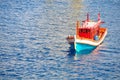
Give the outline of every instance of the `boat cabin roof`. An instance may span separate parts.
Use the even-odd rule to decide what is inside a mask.
[[[81,27],[85,28],[88,27],[86,28],[91,28],[96,27],[94,26],[98,23],[96,22],[87,22],[83,23],[83,26]]]

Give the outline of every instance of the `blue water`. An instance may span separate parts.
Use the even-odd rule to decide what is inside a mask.
[[[0,80],[56,80],[120,80],[120,23],[120,1],[118,0],[0,0]],[[102,26],[108,28],[108,33],[103,43],[99,46],[92,52],[88,54],[82,55],[73,55],[74,51],[69,48],[70,46],[65,39],[69,34],[75,34],[75,22],[78,20],[83,21],[86,17],[86,13],[89,11],[91,19],[97,20],[97,13],[100,12],[101,14],[101,19],[106,22]]]

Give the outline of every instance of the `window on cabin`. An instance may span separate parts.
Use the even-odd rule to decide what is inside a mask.
[[[82,33],[89,33],[91,31],[88,29],[80,29],[79,32]]]

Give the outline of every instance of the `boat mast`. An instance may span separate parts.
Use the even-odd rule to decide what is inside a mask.
[[[100,19],[100,13],[98,13],[98,22]]]
[[[77,21],[76,26],[76,35],[80,34],[79,33],[79,28],[80,24],[79,26],[79,21]]]
[[[97,35],[99,35],[100,23],[101,25],[100,13],[98,13],[98,28]]]

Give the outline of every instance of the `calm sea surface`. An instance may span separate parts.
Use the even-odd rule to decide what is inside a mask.
[[[120,80],[120,0],[0,0],[0,80],[55,80]],[[90,18],[97,21],[97,15],[99,11],[101,14],[101,19],[106,22],[101,26],[108,28],[108,33],[103,43],[99,46],[92,52],[88,54],[80,55],[72,55],[73,51],[69,49],[70,46],[65,39],[70,33],[71,35],[75,34],[75,24],[77,20],[83,21],[82,20],[86,19],[86,14],[88,11],[90,14]]]

